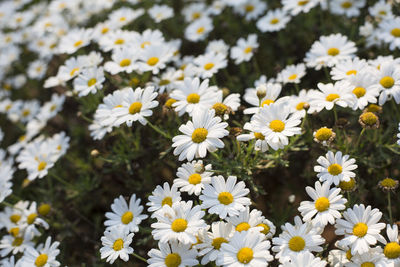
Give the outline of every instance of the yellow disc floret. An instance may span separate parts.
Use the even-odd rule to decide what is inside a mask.
[[[214,63],[208,63],[204,65],[204,69],[206,70],[210,70],[211,69],[214,67]]]
[[[332,102],[337,99],[341,97],[337,94],[333,93],[334,94],[328,94],[330,95],[326,96],[326,101]]]
[[[194,130],[192,134],[192,141],[195,143],[200,143],[206,140],[208,133],[207,129],[203,128],[198,128]]]
[[[219,250],[222,244],[223,243],[227,243],[228,241],[228,240],[222,237],[216,237],[218,238],[214,238],[212,242],[212,247],[213,245],[214,249]]]
[[[384,254],[387,258],[391,259],[395,259],[400,257],[400,245],[398,243],[394,242],[387,243],[384,249]]]
[[[195,104],[199,102],[200,100],[200,95],[199,95],[196,93],[192,93],[187,96],[187,101],[188,103]]]
[[[188,182],[193,185],[199,184],[201,181],[201,175],[196,173],[192,174],[191,174],[188,179]]]
[[[319,141],[325,141],[329,140],[332,136],[333,133],[332,130],[326,127],[321,127],[323,128],[318,129],[315,134],[315,138]]]
[[[121,217],[121,222],[124,224],[128,224],[132,221],[134,216],[132,212],[130,211],[128,211],[124,213]]]
[[[46,254],[41,254],[36,258],[35,262],[35,266],[40,267],[44,266],[47,262],[48,258],[48,255]]]
[[[315,205],[316,211],[317,209],[320,213],[321,212],[325,211],[329,209],[330,205],[329,199],[325,197],[321,197],[319,198],[315,201]]]
[[[172,206],[172,198],[170,197],[166,197],[162,200],[162,203],[161,203],[163,207],[165,205]]]
[[[114,251],[119,251],[124,247],[124,243],[123,239],[118,239],[113,243],[113,247]]]
[[[364,223],[360,222],[360,223],[355,224],[353,228],[353,235],[354,235],[360,238],[364,237],[367,234],[368,230],[368,226]]]
[[[147,64],[151,66],[155,66],[159,61],[159,58],[157,57],[151,57],[147,60]]]
[[[335,176],[341,174],[342,172],[342,166],[336,163],[333,164],[332,164],[328,167],[328,171],[330,174]]]
[[[291,238],[288,243],[289,249],[296,252],[302,251],[305,247],[306,244],[304,239],[302,237],[298,236],[295,236]]]
[[[182,232],[186,230],[188,224],[186,220],[182,218],[178,218],[173,221],[171,225],[171,229],[175,232]]]
[[[244,264],[246,264],[250,262],[253,258],[253,251],[252,249],[247,247],[243,247],[238,251],[237,256],[238,261]]]
[[[218,199],[221,204],[228,205],[232,203],[234,199],[232,194],[229,192],[221,192],[220,194],[219,192]]]
[[[356,87],[356,88],[352,90],[354,91],[352,91],[354,95],[356,95],[357,98],[359,98],[363,97],[366,93],[366,89],[362,87]]]
[[[280,120],[273,120],[269,123],[269,127],[272,131],[277,132],[282,132],[285,128],[285,123]]]
[[[388,89],[392,87],[393,87],[393,86],[395,82],[395,81],[392,77],[388,76],[384,76],[386,77],[381,78],[380,83],[384,88]]]
[[[167,255],[164,262],[167,267],[179,267],[177,266],[181,265],[181,256],[179,254],[175,253],[171,253]]]
[[[329,48],[327,52],[327,54],[331,56],[335,56],[339,54],[340,52],[341,51],[337,48],[332,47],[334,48]]]
[[[235,227],[236,231],[240,232],[242,231],[246,231],[250,229],[251,228],[250,224],[246,222],[241,222],[243,223],[239,223],[236,227],[236,229]]]
[[[132,115],[140,112],[142,107],[142,103],[140,102],[135,102],[131,104],[129,108],[129,113],[132,114]]]

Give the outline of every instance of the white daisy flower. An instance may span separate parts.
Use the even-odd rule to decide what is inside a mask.
[[[103,52],[107,52],[113,50],[121,49],[130,45],[135,39],[136,35],[139,35],[135,32],[132,32],[124,30],[116,29],[118,30],[111,31],[107,31],[107,33],[101,36],[101,37],[98,42],[100,48]]]
[[[400,102],[400,65],[392,61],[383,62],[380,66],[379,70],[377,73],[377,82],[374,87],[381,91],[379,98],[379,105],[383,105],[387,101],[393,97],[396,103],[399,104]]]
[[[339,244],[339,241],[336,241],[334,246],[340,249],[331,249],[329,252],[328,259],[327,259],[331,267],[341,267],[345,266],[345,264],[350,262],[350,261],[353,256],[351,253],[351,249],[347,246],[342,246],[344,245]]]
[[[88,29],[72,29],[74,30],[69,30],[69,31],[66,35],[62,37],[59,43],[58,49],[59,53],[63,53],[72,54],[76,52],[79,48],[89,45],[92,38],[92,30]]]
[[[303,63],[296,65],[290,65],[285,67],[278,75],[278,81],[284,83],[282,84],[291,83],[296,83],[296,84],[300,83],[300,79],[306,75],[306,68],[305,66]]]
[[[336,0],[331,2],[331,12],[334,14],[342,15],[346,15],[348,17],[354,17],[359,16],[360,12],[360,9],[364,7],[367,1],[363,0]]]
[[[247,142],[251,140],[255,140],[254,149],[257,151],[265,152],[269,150],[268,142],[263,134],[255,131],[255,126],[250,122],[245,124],[243,127],[244,131],[245,130],[251,131],[250,132],[246,134],[242,134],[238,136],[237,135],[237,140],[241,142]]]
[[[282,89],[282,85],[278,83],[261,83],[256,86],[256,89],[250,88],[246,89],[244,97],[244,100],[248,103],[253,106],[244,110],[244,114],[253,114],[258,113],[261,107],[267,106],[278,101],[281,102],[288,98],[283,97],[278,99],[280,93]]]
[[[298,266],[306,267],[304,266],[311,267],[324,267],[328,264],[327,263],[326,261],[322,260],[318,257],[316,257],[311,253],[307,251],[303,251],[305,252],[290,255],[290,256],[287,261],[280,265],[278,266],[281,267],[300,267]]]
[[[200,264],[205,265],[211,261],[215,261],[220,253],[221,245],[224,243],[228,243],[234,232],[234,229],[232,225],[228,223],[220,221],[221,222],[213,222],[211,225],[211,232],[206,231],[202,239],[202,242],[196,245],[196,247],[199,251],[199,256],[203,256]]]
[[[216,176],[212,179],[211,184],[206,185],[199,198],[203,201],[201,205],[202,209],[208,209],[208,212],[212,214],[216,214],[222,219],[226,218],[227,215],[232,216],[239,215],[239,212],[245,209],[246,206],[250,205],[250,200],[247,196],[250,191],[246,187],[243,181],[236,183],[237,179],[236,176],[229,176],[226,182],[223,176]]]
[[[152,232],[153,238],[163,243],[174,241],[180,242],[184,244],[195,244],[197,240],[196,236],[206,225],[203,219],[202,219],[205,214],[201,209],[200,205],[193,206],[193,202],[191,201],[186,202],[182,201],[173,204],[172,207],[165,204],[159,212],[155,213],[155,217],[157,218],[158,222],[150,224],[152,228],[154,228]]]
[[[231,57],[234,61],[235,59],[235,64],[239,64],[245,61],[250,61],[250,60],[253,56],[254,52],[258,47],[259,45],[257,41],[257,35],[255,34],[251,34],[246,38],[248,39],[241,38],[238,40],[236,46],[235,46],[231,48]]]
[[[189,40],[189,41],[196,42],[204,40],[208,35],[210,31],[212,31],[213,27],[212,20],[208,17],[205,17],[198,19],[193,22],[186,27],[185,32],[185,38]]]
[[[23,253],[26,249],[34,246],[34,243],[32,241],[33,237],[32,233],[28,231],[24,231],[23,233],[19,233],[16,235],[3,235],[2,239],[0,241],[0,256],[3,257],[7,256],[10,252],[14,255],[18,253]]]
[[[44,245],[39,245],[36,250],[34,247],[28,247],[24,253],[23,257],[21,259],[21,266],[35,266],[52,267],[56,267],[60,266],[60,262],[55,259],[60,252],[60,250],[58,249],[59,243],[58,241],[51,243],[51,237],[48,237]]]
[[[171,48],[167,45],[162,44],[158,45],[150,45],[145,47],[139,54],[139,58],[137,63],[139,71],[145,72],[148,71],[152,71],[153,74],[158,74],[160,70],[164,69],[166,67],[166,63],[171,59],[173,54]]]
[[[229,51],[229,46],[223,41],[225,40],[213,40],[208,42],[205,52],[207,53],[211,53],[213,52],[216,54],[222,54],[226,57],[227,56]]]
[[[291,18],[283,9],[276,9],[274,10],[269,10],[266,15],[262,17],[257,21],[256,25],[258,29],[262,32],[273,32],[278,31],[284,28]]]
[[[352,59],[357,49],[354,42],[349,41],[347,37],[338,33],[339,34],[332,34],[328,36],[321,36],[318,41],[314,42],[310,50],[306,55],[305,61],[308,67],[314,68],[317,70],[324,66],[332,67],[341,62],[347,60]]]
[[[391,3],[389,3],[384,0],[379,0],[381,1],[378,1],[372,6],[368,8],[368,10],[371,16],[375,17],[375,18],[380,20],[385,19],[392,18],[393,16],[392,7]]]
[[[254,123],[255,130],[263,135],[267,141],[270,147],[275,150],[282,149],[289,143],[288,137],[295,136],[293,135],[301,134],[301,128],[297,127],[301,122],[300,118],[294,116],[290,114],[290,109],[284,104],[274,103],[267,106],[262,107],[258,113],[252,116],[252,123]]]
[[[332,69],[330,73],[332,77],[333,80],[350,80],[350,79],[358,74],[368,68],[368,64],[366,60],[364,59],[359,59],[357,56],[356,58],[343,61],[337,64]]]
[[[245,17],[245,19],[249,21],[257,18],[262,14],[264,13],[267,7],[266,3],[259,0],[247,0],[242,3],[234,6],[234,11],[240,15]]]
[[[330,182],[324,182],[321,186],[321,183],[317,181],[315,184],[315,189],[311,187],[307,186],[306,189],[307,194],[311,197],[313,201],[302,201],[298,210],[300,211],[304,221],[307,222],[311,221],[313,225],[324,227],[329,223],[333,225],[336,219],[341,217],[340,211],[345,209],[345,205],[348,201],[340,195],[341,189],[333,187],[335,188],[330,189]]]
[[[227,65],[227,60],[225,55],[221,54],[216,54],[212,52],[199,56],[194,59],[194,63],[197,69],[197,72],[202,79],[209,78],[211,77],[218,72],[219,69],[224,69]]]
[[[217,150],[217,148],[223,148],[224,144],[220,139],[229,134],[229,133],[225,128],[229,125],[225,122],[221,122],[221,117],[215,117],[215,110],[205,110],[200,112],[194,113],[192,118],[193,122],[189,120],[186,124],[179,126],[179,131],[184,134],[176,136],[172,139],[173,142],[172,147],[176,147],[173,152],[175,156],[179,155],[180,162],[186,158],[190,162],[194,157],[198,158],[199,157],[204,158],[208,152],[206,151],[213,152]]]
[[[242,267],[246,266],[251,267],[267,266],[269,262],[273,260],[273,256],[269,253],[270,243],[269,241],[265,239],[264,235],[256,232],[244,231],[246,232],[235,232],[231,239],[230,239],[229,243],[222,243],[218,257],[216,263],[216,265],[233,267],[238,266]]]
[[[358,205],[354,205],[353,208],[348,208],[343,214],[343,219],[337,219],[335,227],[336,228],[335,233],[338,235],[344,235],[344,238],[339,241],[340,244],[351,247],[351,253],[352,255],[368,253],[370,246],[375,245],[379,241],[385,244],[385,240],[381,234],[380,236],[380,231],[385,227],[385,223],[378,223],[382,216],[382,213],[377,209],[372,209],[370,205],[366,207],[362,204]]]
[[[180,192],[176,189],[179,189],[174,185],[170,186],[167,182],[165,182],[162,188],[159,184],[157,186],[149,197],[148,196],[149,202],[145,205],[149,206],[148,211],[151,212],[156,212],[161,209],[164,205],[168,205],[172,207],[173,204],[181,201],[181,199]],[[155,217],[154,213],[153,215],[152,213],[151,217]]]
[[[138,121],[143,125],[147,125],[147,120],[145,117],[150,117],[153,113],[152,109],[158,106],[158,101],[154,100],[158,94],[154,91],[154,87],[149,86],[143,89],[139,87],[134,90],[130,88],[124,92],[124,98],[121,107],[117,107],[113,109],[113,115],[116,119],[114,123],[115,126],[118,126],[125,122],[129,128],[134,121]]]
[[[237,111],[240,105],[240,94],[231,94],[227,96],[223,100],[223,90],[218,90],[214,98],[214,103],[211,108],[215,110],[216,117],[217,116],[222,116],[224,120],[230,119],[229,118],[229,114],[234,112]]]
[[[324,156],[326,157],[320,156],[316,161],[321,165],[314,166],[314,171],[318,173],[317,176],[322,183],[326,181],[330,184],[334,184],[336,187],[342,180],[347,182],[352,178],[356,176],[353,170],[357,169],[356,161],[348,155],[342,156],[342,152],[339,151],[334,154],[331,150]]]
[[[388,224],[387,225],[386,231],[388,239],[389,242],[385,242],[385,247],[384,245],[383,253],[387,260],[395,266],[396,266],[400,265],[400,243],[398,227],[395,223],[393,226],[392,226]]]
[[[199,264],[198,260],[196,259],[197,255],[197,250],[193,248],[191,244],[182,244],[177,242],[171,241],[173,242],[165,243],[159,242],[158,245],[159,249],[151,249],[148,253],[149,259],[147,260],[150,267],[161,267],[165,266],[168,267],[173,266],[179,267],[194,266]]]
[[[174,16],[174,13],[172,8],[166,5],[153,5],[148,11],[148,13],[153,20],[155,20],[156,23],[160,23],[161,21],[165,20]]]
[[[321,1],[319,0],[308,0],[304,1],[294,0],[284,0],[282,1],[283,9],[288,12],[293,16],[295,16],[301,12],[307,13],[313,8]]]
[[[137,8],[133,9],[129,7],[122,7],[118,9],[113,11],[109,14],[108,19],[112,25],[113,24],[114,24],[118,26],[118,28],[122,28],[123,26],[127,25],[132,22],[136,19],[144,14],[146,12],[141,8]]]
[[[100,250],[101,255],[101,259],[106,258],[106,261],[113,264],[116,259],[120,258],[126,262],[129,260],[129,254],[132,254],[134,250],[130,246],[134,233],[129,233],[129,229],[122,227],[116,227],[105,231],[103,237],[101,237],[102,244],[102,248]]]
[[[283,231],[279,236],[272,239],[274,246],[272,247],[272,251],[277,252],[276,258],[283,262],[287,261],[291,255],[295,256],[305,251],[314,252],[320,252],[323,250],[321,246],[325,241],[320,234],[316,232],[316,228],[309,223],[302,223],[300,217],[296,216],[295,219],[295,225],[287,223],[281,227]]]
[[[353,86],[352,93],[354,96],[354,103],[353,108],[354,110],[358,109],[363,110],[369,103],[373,103],[373,104],[377,103],[377,98],[379,95],[379,88],[374,86],[377,82],[375,77],[371,73],[367,71],[368,72],[361,72],[349,79],[351,85]]]
[[[124,48],[113,51],[112,56],[112,61],[109,61],[105,63],[104,67],[105,71],[109,72],[113,75],[118,74],[116,73],[123,72],[130,73],[133,71],[138,69],[137,61],[138,55],[137,51],[136,51],[129,47],[124,47]]]
[[[99,68],[93,67],[91,68],[87,68],[82,71],[78,76],[78,77],[74,79],[74,90],[76,93],[77,91],[79,96],[85,96],[89,94],[90,93],[94,94],[95,93],[102,88],[102,84],[103,84],[105,80],[103,68],[101,67]]]
[[[142,214],[143,208],[140,204],[141,200],[140,198],[136,199],[136,195],[134,193],[129,200],[129,206],[123,196],[118,196],[120,197],[115,199],[111,207],[112,212],[107,212],[105,215],[107,219],[104,223],[105,226],[107,226],[106,230],[111,230],[114,228],[128,229],[131,232],[139,232],[139,224],[149,216]]]
[[[193,161],[189,163],[185,163],[181,165],[178,169],[176,174],[178,178],[174,179],[174,185],[179,188],[181,192],[186,192],[190,195],[194,194],[198,196],[203,189],[205,184],[209,184],[212,178],[213,172],[209,171],[212,169],[211,163],[205,166],[204,167],[202,159],[197,161]]]
[[[362,267],[367,266],[382,267],[396,267],[398,266],[392,264],[383,256],[381,247],[376,247],[374,248],[370,248],[368,252],[361,254],[357,254],[351,257],[351,261],[345,264],[346,267]]]
[[[354,97],[352,91],[353,87],[350,82],[346,81],[339,81],[334,84],[330,83],[328,84],[318,83],[318,90],[312,91],[310,94],[310,104],[315,107],[317,112],[319,112],[323,109],[332,110],[335,105],[343,107],[354,106]]]

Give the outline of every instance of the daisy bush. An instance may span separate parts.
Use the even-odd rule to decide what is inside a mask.
[[[145,0],[2,0],[0,6],[0,267],[113,266],[185,267],[190,266],[258,267],[267,266],[294,267],[400,267],[400,198],[398,189],[400,169],[400,0]]]

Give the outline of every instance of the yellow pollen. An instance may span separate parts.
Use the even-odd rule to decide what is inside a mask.
[[[385,188],[391,189],[395,189],[397,187],[398,183],[399,182],[391,178],[386,178],[382,180],[381,180],[379,184],[381,184],[379,185]]]
[[[318,129],[315,134],[315,138],[320,141],[325,141],[329,140],[332,136],[333,133],[332,130],[326,127],[324,127],[319,129]]]
[[[15,237],[12,243],[12,246],[16,247],[20,246],[23,242],[23,238],[21,237]]]
[[[162,79],[161,81],[160,79],[159,85],[161,86],[170,84],[170,80],[166,79]]]
[[[7,111],[11,109],[12,108],[12,104],[8,104],[7,106],[6,104],[5,110]]]
[[[261,104],[261,107],[265,107],[263,106],[265,105],[269,106],[271,104],[275,102],[276,101],[269,99],[264,100]]]
[[[21,219],[21,215],[17,214],[14,214],[9,217],[9,218],[11,222],[16,223]]]
[[[301,6],[302,6],[306,5],[309,1],[310,0],[306,0],[302,1],[298,1],[298,5]]]
[[[119,251],[124,247],[124,243],[123,239],[119,238],[121,239],[117,239],[113,244],[113,247],[114,251]]]
[[[251,53],[253,49],[251,46],[249,46],[245,48],[244,51],[245,54]]]
[[[175,232],[184,232],[186,230],[187,226],[187,221],[185,219],[179,218],[173,221],[171,225],[171,229]]]
[[[375,267],[375,264],[371,262],[366,262],[362,263],[360,267]]]
[[[238,261],[244,264],[246,264],[250,262],[253,258],[253,251],[252,249],[247,247],[243,247],[238,251],[237,256]]]
[[[171,108],[173,103],[177,102],[176,101],[175,99],[171,98],[169,98],[164,105],[169,108]]]
[[[279,23],[281,21],[277,18],[274,18],[270,20],[270,24],[274,25]]]
[[[192,93],[187,96],[187,101],[188,103],[195,104],[199,102],[200,100],[200,95],[199,95],[196,93]]]
[[[87,85],[90,87],[96,84],[97,83],[97,79],[95,78],[90,78],[92,79],[88,80]]]
[[[192,174],[191,174],[188,179],[188,182],[193,185],[199,184],[201,181],[201,175],[196,173]]]
[[[29,115],[30,114],[30,110],[26,109],[22,112],[22,116],[25,117]]]
[[[124,224],[128,224],[132,221],[134,216],[132,212],[130,211],[128,211],[124,213],[121,217],[121,222]]]
[[[159,58],[157,57],[151,57],[147,60],[147,64],[151,66],[152,66],[156,65],[159,61]]]
[[[353,5],[350,1],[346,1],[342,3],[341,6],[342,8],[347,9],[351,8]]]
[[[341,97],[337,94],[328,94],[330,95],[326,96],[326,101],[332,102],[337,99]]]
[[[220,116],[226,113],[228,109],[228,108],[225,104],[221,103],[217,103],[212,106],[212,107],[215,111],[215,114],[218,116]]]
[[[342,172],[342,166],[336,163],[333,164],[328,167],[328,171],[330,174],[335,176],[341,174]]]
[[[219,192],[218,199],[221,204],[228,205],[232,203],[234,199],[232,194],[229,192],[221,192],[220,194]]]
[[[355,224],[353,228],[353,235],[354,235],[360,238],[364,237],[367,233],[368,229],[368,226],[364,223],[360,222],[360,223]]]
[[[285,128],[285,123],[280,120],[272,120],[269,125],[269,129],[270,127],[272,131],[277,132],[282,132]]]
[[[101,31],[101,34],[106,34],[109,30],[109,28],[107,27],[103,27]]]
[[[339,188],[345,191],[349,191],[353,190],[356,184],[356,182],[354,178],[350,178],[350,180],[348,181],[340,181],[339,186]]]
[[[288,80],[292,80],[291,81],[296,79],[298,76],[297,74],[293,74],[289,76],[288,79]]]
[[[82,45],[84,43],[82,42],[84,41],[80,40],[74,43],[74,47],[78,47]]]
[[[315,202],[315,206],[316,210],[319,210],[317,211],[322,212],[328,210],[330,205],[329,199],[325,197],[322,197],[318,198]]]
[[[387,12],[384,10],[382,10],[378,12],[380,15],[387,15]]]
[[[120,20],[122,22],[126,21],[126,17],[120,17],[119,21]]]
[[[400,245],[398,243],[394,242],[387,243],[384,249],[384,254],[387,258],[391,259],[395,259],[399,257],[400,257]]]
[[[50,211],[51,210],[51,206],[48,204],[41,204],[38,209],[39,214],[43,216],[46,216]]]
[[[340,50],[336,48],[329,48],[327,52],[327,54],[331,56],[335,56],[339,54],[340,52]]]
[[[70,76],[74,76],[76,72],[77,72],[81,69],[77,67],[75,68],[73,68],[70,73]]]
[[[393,78],[389,76],[387,76],[383,77],[380,81],[380,84],[385,88],[387,89],[393,87],[393,86],[395,82]]]
[[[346,72],[346,75],[349,75],[347,76],[352,75],[356,75],[357,73],[357,71],[355,70],[350,70]]]
[[[46,162],[42,161],[38,164],[37,170],[40,171],[44,170],[46,168],[47,164]]]
[[[27,222],[29,225],[33,224],[36,219],[38,215],[35,213],[30,214],[27,218]]]
[[[391,30],[391,33],[394,37],[399,38],[400,36],[400,28],[395,28]]]
[[[118,39],[113,43],[116,45],[121,45],[125,43],[125,40],[123,39]]]
[[[239,232],[243,231],[246,231],[250,229],[252,227],[248,224],[250,223],[245,222],[241,222],[243,223],[240,223],[237,225],[235,229],[237,229],[235,230]]]
[[[44,266],[47,262],[48,258],[47,254],[41,254],[36,258],[35,262],[35,266],[40,267]]]
[[[306,102],[301,102],[296,105],[296,110],[298,110],[299,111],[304,109],[304,104],[305,106]]]
[[[203,27],[199,27],[197,30],[197,34],[202,34],[205,30],[205,28]]]
[[[252,12],[254,10],[254,6],[252,5],[246,5],[245,7],[245,11],[248,12]]]
[[[256,139],[261,140],[265,140],[265,136],[261,133],[257,132],[254,132],[254,135]]]
[[[296,252],[302,251],[305,247],[306,244],[304,239],[302,237],[298,236],[295,236],[291,238],[288,243],[289,249]]]
[[[121,60],[119,65],[122,67],[126,67],[131,65],[131,60],[129,59],[125,59]]]
[[[212,247],[213,245],[214,249],[219,250],[223,242],[224,243],[228,243],[228,242],[225,238],[221,237],[216,237],[218,238],[214,238],[212,242]]]
[[[371,126],[375,124],[376,123],[377,123],[378,118],[374,113],[370,112],[367,112],[363,113],[360,117],[361,121],[367,125]]]
[[[132,115],[140,112],[142,107],[142,103],[140,102],[135,102],[131,104],[129,108],[129,113],[132,114]]]
[[[13,227],[15,228],[11,228],[9,232],[13,237],[17,237],[19,233],[19,230],[21,230],[17,227]]]
[[[198,128],[194,130],[192,134],[192,141],[195,143],[200,143],[206,140],[208,133],[207,129],[203,128]]]
[[[166,197],[162,200],[162,203],[161,203],[163,207],[165,205],[172,206],[172,198],[170,197]]]
[[[201,13],[199,12],[195,12],[192,14],[192,17],[193,19],[197,19],[201,17]]]
[[[208,63],[204,65],[204,69],[207,70],[209,70],[213,68],[214,66],[214,64],[212,63]]]
[[[257,225],[257,227],[261,227],[264,229],[260,231],[262,233],[266,235],[270,232],[270,228],[267,224],[261,223]]]
[[[164,262],[166,266],[167,267],[177,267],[181,265],[181,258],[179,254],[175,253],[171,253],[167,255]]]
[[[366,89],[362,87],[355,87],[357,88],[353,89],[353,91],[352,91],[354,95],[356,95],[357,98],[360,98],[366,94]]]

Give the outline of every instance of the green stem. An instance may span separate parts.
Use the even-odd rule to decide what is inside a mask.
[[[366,129],[367,128],[363,128],[357,140],[356,145],[355,147],[358,148],[359,144],[360,141],[362,136],[364,133]]]
[[[334,106],[333,109],[334,116],[335,122],[335,126],[337,124],[338,120],[338,116],[336,108],[336,106]]]
[[[387,198],[388,200],[388,210],[389,214],[390,224],[393,224],[392,212],[391,203],[390,190],[388,190]]]
[[[133,252],[133,254],[132,252],[133,256],[142,261],[146,263],[147,263],[147,260],[139,255]]]
[[[294,83],[294,85],[297,95],[299,93],[300,89],[299,85],[296,83]]]
[[[74,188],[74,187],[75,186],[70,183],[66,181],[57,175],[53,173],[51,173],[49,174],[53,177],[58,181],[67,186]]]
[[[165,137],[165,138],[170,139],[171,139],[171,136],[160,129],[160,128],[153,124],[148,120],[147,121],[148,125],[154,130],[158,133]]]

